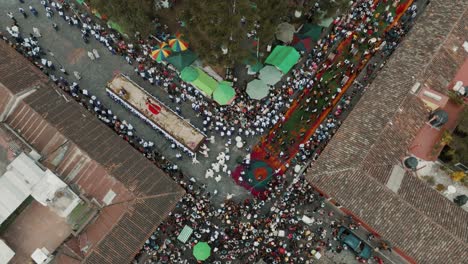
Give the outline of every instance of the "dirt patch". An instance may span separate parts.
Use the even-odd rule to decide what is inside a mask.
[[[78,48],[73,50],[68,54],[67,58],[67,62],[70,64],[74,65],[78,63],[85,55],[86,57],[86,52],[84,48]]]

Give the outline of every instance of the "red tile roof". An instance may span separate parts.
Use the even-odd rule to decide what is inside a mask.
[[[42,120],[55,129],[67,140],[75,145],[92,160],[103,166],[110,175],[125,186],[138,199],[128,202],[126,211],[105,237],[98,244],[93,246],[82,263],[94,263],[98,264],[113,263],[130,263],[145,241],[170,212],[185,193],[183,189],[161,170],[145,158],[136,150],[124,141],[110,129],[59,89],[53,85],[47,82],[47,78],[31,64],[9,46],[0,41],[0,81],[11,93],[16,94],[33,87],[37,88],[35,92],[23,99],[28,109],[32,110],[40,116]],[[14,121],[7,119],[7,123]],[[21,134],[25,131],[17,131]],[[101,179],[95,179],[96,183]]]
[[[43,82],[47,82],[47,77],[41,73],[41,71],[31,64],[27,59],[22,56],[18,56],[18,53],[14,49],[10,48],[8,44],[3,41],[0,41],[0,71],[1,83],[6,87],[14,94],[16,94],[35,86]]]
[[[468,55],[461,46],[468,35],[468,2],[433,0],[414,27],[355,107],[309,172],[306,177],[311,183],[332,197],[396,246],[420,263],[462,263],[468,259],[468,213],[454,204],[411,173],[406,173],[396,193],[386,187],[394,166],[400,166],[402,158],[408,155],[408,148],[416,134],[427,120],[428,114],[421,101],[409,91],[417,81],[441,92],[446,92],[446,86],[451,80]]]

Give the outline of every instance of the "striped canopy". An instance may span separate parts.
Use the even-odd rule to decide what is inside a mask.
[[[169,45],[173,51],[180,52],[180,51],[184,51],[188,49],[188,44],[182,37],[183,35],[179,33],[176,34],[176,35],[172,37],[169,41]]]
[[[163,42],[159,47],[153,47],[151,54],[152,59],[157,61],[160,62],[166,59],[171,54],[171,50],[167,43]]]
[[[190,227],[186,225],[180,233],[178,237],[178,240],[182,242],[182,243],[186,243],[189,238],[192,234],[193,233],[193,229]]]

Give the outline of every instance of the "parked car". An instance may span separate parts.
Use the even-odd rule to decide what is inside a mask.
[[[352,249],[358,257],[368,260],[371,257],[372,251],[371,247],[367,244],[361,239],[354,234],[348,229],[344,227],[341,227],[338,234],[338,239],[345,245]]]

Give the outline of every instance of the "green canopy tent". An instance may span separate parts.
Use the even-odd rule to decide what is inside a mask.
[[[203,261],[207,259],[211,254],[211,248],[208,244],[207,242],[199,242],[194,246],[193,250],[193,254],[195,258],[199,261]]]
[[[254,79],[254,80],[248,83],[246,91],[250,98],[254,99],[259,100],[267,96],[269,92],[269,88],[267,84],[263,81],[258,79]]]
[[[210,97],[210,99],[212,95],[218,86],[218,82],[202,70],[196,66],[195,70],[197,71],[198,75],[197,79],[191,82],[195,87],[205,94],[205,96]]]
[[[122,27],[120,25],[113,21],[109,20],[107,23],[109,27],[110,26],[113,29],[117,31],[122,34],[126,33],[124,32]]]
[[[259,78],[267,84],[271,85],[275,85],[281,79],[283,75],[281,71],[280,71],[275,67],[270,65],[268,65],[263,68],[263,69],[260,70]]]
[[[218,84],[218,85],[217,89],[213,92],[213,100],[215,100],[218,104],[223,105],[227,105],[231,103],[235,97],[236,96],[236,92],[235,91],[232,87],[230,82],[223,81]]]
[[[180,71],[181,71],[188,66],[189,66],[197,59],[197,55],[191,51],[189,50],[185,50],[187,51],[174,53],[169,57],[167,58],[167,62],[168,62],[174,66],[174,67]]]
[[[267,64],[273,65],[277,67],[283,74],[286,74],[298,61],[300,57],[300,56],[299,52],[292,47],[290,46],[284,46],[278,45],[280,46],[276,46],[272,52],[268,57],[265,62]]]
[[[320,39],[321,34],[323,27],[322,27],[318,25],[310,24],[308,23],[303,26],[298,34],[300,38],[305,38],[310,37],[312,40],[317,41]]]
[[[192,82],[198,78],[199,76],[199,74],[197,70],[193,67],[185,67],[181,72],[180,76],[183,81],[188,82]]]

